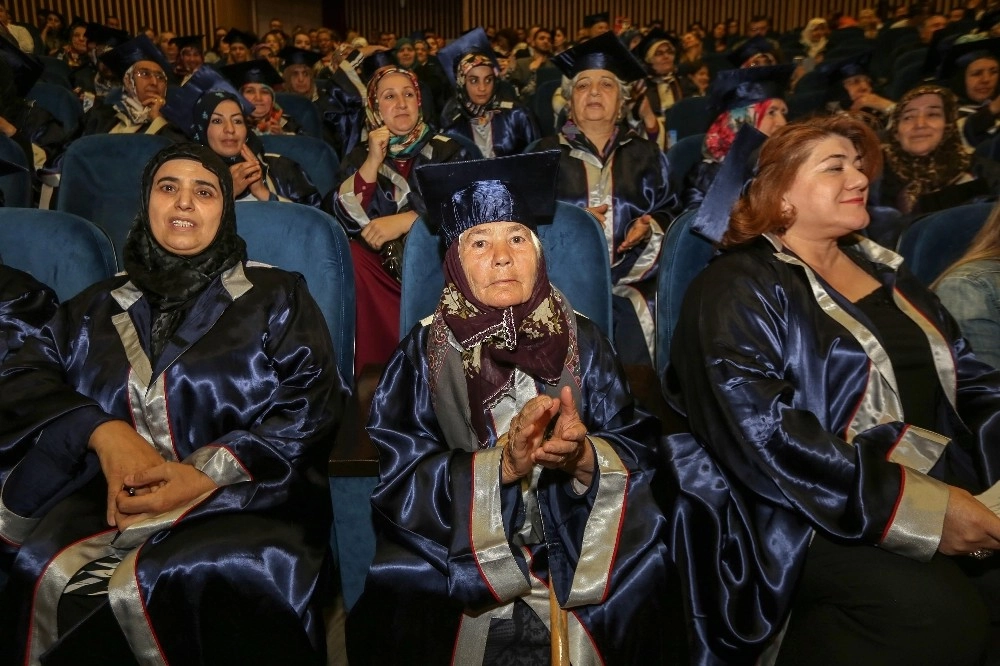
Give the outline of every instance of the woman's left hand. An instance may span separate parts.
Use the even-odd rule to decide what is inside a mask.
[[[583,485],[589,487],[593,477],[595,464],[593,451],[587,439],[587,429],[580,419],[570,387],[564,386],[558,399],[559,405],[557,421],[550,437],[543,440],[540,446],[535,449],[532,455],[534,462],[550,469],[561,469],[572,476]]]
[[[124,517],[118,521],[117,526],[121,532],[133,524],[179,507],[217,487],[212,479],[191,465],[177,462],[165,462],[159,465],[125,477],[124,486],[133,489],[134,495],[122,490],[117,497],[117,509]]]
[[[416,218],[416,213],[408,212],[385,216],[373,219],[361,230],[361,238],[374,250],[380,250],[383,244],[396,239],[408,232]]]
[[[274,119],[268,120],[268,133],[272,135],[281,135],[286,134],[281,124],[280,120]]]
[[[631,249],[648,239],[651,233],[651,225],[653,218],[648,214],[644,214],[634,222],[627,232],[624,241],[618,246],[617,251],[621,253]]]

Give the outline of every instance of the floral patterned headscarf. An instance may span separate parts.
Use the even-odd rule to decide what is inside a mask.
[[[456,67],[456,87],[457,97],[466,115],[472,118],[477,118],[485,116],[490,112],[498,108],[499,102],[496,83],[499,79],[500,72],[491,58],[481,53],[473,52],[462,57]],[[494,87],[490,98],[485,104],[479,105],[472,102],[466,88],[466,77],[471,70],[480,66],[488,66],[494,73]]]
[[[377,69],[369,81],[367,89],[366,122],[369,131],[382,127],[385,123],[381,115],[377,96],[378,85],[387,75],[398,74],[405,76],[409,79],[416,94],[417,110],[417,124],[404,136],[391,136],[389,147],[389,153],[395,157],[406,157],[423,136],[428,133],[429,128],[423,120],[419,82],[415,74],[407,70],[394,65],[388,65]]]
[[[719,115],[706,133],[702,151],[703,157],[707,160],[715,162],[723,162],[741,126],[749,124],[758,129],[760,123],[766,116],[768,110],[775,100],[772,98],[741,107],[734,108]]]

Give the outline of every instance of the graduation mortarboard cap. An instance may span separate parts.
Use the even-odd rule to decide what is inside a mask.
[[[755,56],[762,53],[769,53],[773,55],[777,58],[778,54],[775,44],[768,38],[761,36],[757,36],[745,41],[736,48],[728,57],[731,63],[736,67],[741,67],[743,63]]]
[[[593,27],[596,23],[610,23],[610,13],[606,11],[598,13],[586,15],[583,20],[584,27],[589,28]]]
[[[229,44],[240,43],[245,45],[248,49],[253,47],[257,43],[257,39],[255,35],[240,30],[232,27],[223,38],[223,42]]]
[[[783,98],[795,65],[779,65],[723,70],[718,72],[708,91],[709,100],[707,110],[710,118],[714,120],[723,112],[773,98]]]
[[[456,83],[456,67],[460,60],[465,56],[471,53],[480,53],[490,58],[495,67],[499,67],[490,41],[482,27],[478,27],[465,33],[439,50],[437,56],[445,72],[452,84]]]
[[[988,34],[994,26],[1000,23],[1000,9],[994,9],[984,13],[980,19],[978,26],[979,31]]]
[[[645,71],[642,65],[627,49],[613,33],[609,32],[574,46],[553,57],[551,61],[566,77],[572,78],[581,71],[599,69],[610,71],[625,83],[644,78]]]
[[[664,31],[659,29],[653,29],[648,32],[631,52],[641,61],[646,61],[652,50],[662,42],[668,42],[674,49],[676,54],[680,52],[680,44],[676,39]]]
[[[956,72],[963,71],[974,61],[983,58],[991,58],[1000,62],[1000,38],[990,38],[956,43],[950,46],[944,54],[938,75],[939,81],[948,82]]]
[[[179,50],[190,47],[196,47],[200,52],[204,52],[204,36],[200,34],[196,35],[178,36],[170,39],[170,44],[176,45]]]
[[[283,69],[293,65],[305,65],[311,68],[320,60],[321,55],[316,52],[291,46],[287,46],[280,51],[277,55],[283,60]]]
[[[766,140],[767,136],[749,124],[743,124],[739,129],[719,172],[709,188],[704,199],[695,216],[690,229],[714,243],[719,243],[727,230],[732,209],[753,176],[756,162],[755,154]]]
[[[134,38],[115,47],[101,55],[99,59],[116,75],[120,78],[135,63],[143,60],[157,62],[165,73],[172,70],[162,53],[144,33]]]
[[[131,39],[130,34],[124,31],[108,27],[102,24],[94,22],[91,22],[86,24],[86,32],[85,36],[88,42],[92,42],[98,45],[113,47],[123,44]]]
[[[38,80],[44,70],[44,66],[38,57],[21,51],[19,47],[5,39],[0,39],[0,57],[11,70],[16,91],[19,96],[23,98]]]
[[[447,246],[455,242],[464,231],[481,224],[503,221],[518,222],[534,230],[538,224],[546,221],[554,214],[556,186],[561,151],[551,151],[472,161],[424,165],[416,169],[417,183],[428,212],[428,222],[435,227]]]
[[[203,94],[210,91],[223,91],[234,95],[239,102],[244,114],[248,116],[253,112],[254,107],[233,85],[216,70],[210,67],[200,67],[193,73],[183,85],[176,88],[168,98],[161,111],[165,118],[175,126],[181,129],[190,137],[193,131],[194,119],[192,115],[196,104]]]
[[[220,68],[219,72],[231,82],[238,89],[249,83],[262,83],[272,87],[283,83],[282,77],[266,59],[258,59],[240,63],[232,64]]]
[[[869,76],[869,65],[873,51],[869,49],[844,58],[832,60],[825,60],[816,66],[817,74],[823,76],[830,86],[840,83],[849,78],[859,75]]]
[[[366,56],[362,62],[361,73],[363,79],[367,83],[378,69],[382,67],[388,66],[396,64],[392,56],[390,51],[378,51]]]

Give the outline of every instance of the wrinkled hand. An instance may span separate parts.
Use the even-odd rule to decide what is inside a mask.
[[[540,395],[529,400],[517,415],[512,419],[508,433],[508,442],[503,453],[501,469],[503,484],[511,483],[528,475],[535,464],[534,452],[541,444],[548,424],[558,411],[560,402],[544,395]]]
[[[135,523],[177,508],[210,491],[217,487],[212,479],[189,464],[173,462],[163,462],[156,466],[125,476],[124,485],[135,489],[134,497],[123,490],[116,495],[116,505],[118,513],[122,516],[117,523],[119,530],[123,530]]]
[[[563,386],[558,399],[551,399],[558,408],[558,418],[550,437],[542,441],[532,454],[534,462],[550,469],[561,469],[575,478],[584,485],[589,487],[593,476],[595,465],[593,450],[586,438],[587,428],[582,422],[573,399],[572,392],[568,386]]]
[[[90,438],[88,446],[97,454],[107,485],[106,519],[109,526],[119,526],[125,517],[117,508],[117,498],[123,490],[126,477],[159,465],[165,461],[150,444],[144,439],[129,425],[123,421],[108,421],[95,429]]]
[[[965,490],[952,486],[949,490],[949,497],[941,540],[938,550],[947,555],[969,554],[980,549],[1000,550],[1000,518]]]
[[[149,117],[153,119],[159,118],[161,114],[161,109],[165,102],[165,98],[158,96],[151,98],[144,104],[149,110]]]
[[[361,230],[361,238],[374,250],[380,250],[383,244],[400,237],[409,231],[416,217],[415,213],[410,212],[391,215],[373,219]]]
[[[603,226],[606,221],[605,213],[606,214],[608,210],[608,204],[602,204],[595,207],[589,207],[585,209],[593,215]]]
[[[651,228],[652,218],[649,214],[646,214],[635,220],[626,233],[626,236],[622,243],[618,246],[617,251],[620,253],[627,251],[644,241],[651,235]]]

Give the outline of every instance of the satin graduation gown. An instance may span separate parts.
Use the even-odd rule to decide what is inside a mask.
[[[672,435],[667,442],[664,469],[673,491],[672,550],[688,590],[695,637],[695,664],[751,664],[784,624],[813,532],[846,544],[865,544],[922,561],[929,560],[938,547],[949,492],[943,480],[978,494],[1000,479],[1000,373],[975,358],[952,319],[934,295],[905,269],[899,256],[866,239],[853,241],[847,250],[861,265],[870,265],[902,311],[923,330],[932,353],[939,382],[936,414],[924,415],[936,432],[908,425],[900,405],[892,367],[866,315],[832,289],[774,237],[767,237],[717,258],[689,287],[673,343],[665,390],[669,401],[687,414],[693,435]]]
[[[683,663],[675,658],[685,644],[680,632],[671,633],[668,617],[680,607],[666,591],[668,554],[662,538],[664,520],[649,491],[659,422],[635,405],[613,350],[590,321],[577,317],[578,369],[563,375],[562,385],[571,385],[599,468],[590,489],[578,496],[565,472],[541,469],[533,491],[526,480],[504,486],[500,480],[500,453],[494,431],[488,448],[479,449],[469,422],[468,394],[458,352],[450,345],[454,362],[449,389],[430,388],[428,349],[432,326],[414,328],[390,360],[375,395],[368,430],[380,453],[380,483],[371,497],[380,540],[364,593],[348,618],[348,657],[351,663],[481,664],[488,645],[530,607],[535,625],[549,626],[548,586],[553,579],[560,605],[568,609],[570,654],[573,665]],[[518,372],[518,389],[528,382],[527,394],[557,394],[559,387],[547,387]],[[548,662],[548,629],[539,630],[544,644],[544,661]],[[523,646],[515,635],[508,643],[512,650]]]
[[[322,201],[322,197],[316,187],[311,181],[303,168],[293,160],[274,153],[264,153],[263,159],[267,167],[265,180],[269,191],[274,195],[276,199],[315,207],[319,207]],[[236,200],[241,200],[238,194]]]
[[[122,558],[110,580],[107,601],[129,645],[142,663],[324,663],[323,596],[331,514],[325,463],[346,390],[337,370],[327,327],[301,277],[278,269],[237,265],[212,282],[195,300],[180,327],[154,364],[148,358],[151,314],[148,299],[123,276],[97,284],[70,301],[3,368],[0,384],[0,461],[4,475],[0,507],[0,545],[14,560],[0,622],[0,663],[33,663],[57,641],[56,611],[65,582],[86,562],[108,556]],[[94,426],[113,418],[129,423],[167,460],[189,462],[212,478],[219,487],[185,505],[117,532],[105,520],[106,486],[97,457],[86,448]],[[63,641],[92,630],[86,620],[64,632]]]
[[[536,122],[529,111],[519,104],[509,101],[500,101],[499,109],[493,112],[489,124],[488,145],[472,125],[479,121],[470,119],[463,113],[458,100],[453,98],[444,109],[441,118],[441,131],[451,134],[457,133],[474,143],[479,147],[484,158],[498,157],[519,154],[532,143],[540,137]]]
[[[613,291],[615,298],[615,345],[626,363],[651,363],[655,347],[655,309],[656,276],[664,233],[672,218],[668,211],[675,206],[676,196],[670,190],[668,162],[664,153],[653,143],[622,126],[606,159],[602,160],[590,142],[580,138],[575,147],[562,135],[541,139],[534,151],[557,149],[562,151],[556,199],[584,208],[608,204],[604,229],[610,257]],[[647,240],[624,252],[617,251],[635,221],[646,213],[652,215],[651,234]],[[630,351],[643,344],[646,348],[646,358],[630,356]],[[623,325],[622,311],[639,323]]]
[[[57,298],[51,289],[38,281],[25,272],[0,264],[0,362],[21,348],[25,340],[32,335],[55,313],[57,306]]]

